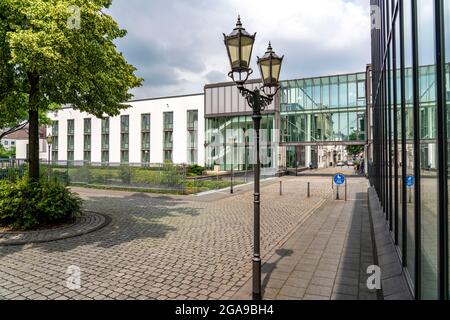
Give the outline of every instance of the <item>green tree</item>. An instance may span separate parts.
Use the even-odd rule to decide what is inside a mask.
[[[346,147],[347,153],[352,156],[354,155],[358,155],[364,151],[364,146],[362,145],[350,145]],[[354,131],[349,136],[349,140],[352,141],[357,141],[358,139],[358,133]]]
[[[117,51],[114,40],[125,36],[127,31],[120,29],[113,18],[101,11],[111,5],[112,0],[0,0],[0,50],[2,57],[0,67],[0,109],[5,112],[5,121],[6,126],[22,121],[25,115],[29,124],[29,157],[30,163],[29,174],[30,180],[37,180],[39,176],[39,114],[44,114],[55,106],[70,105],[74,108],[101,117],[106,115],[113,116],[119,114],[120,110],[129,107],[124,103],[131,98],[130,89],[141,85],[142,79],[137,78],[134,73],[136,69],[126,61],[122,54]]]
[[[4,146],[0,144],[0,159],[10,158],[11,157],[15,157],[16,151],[15,153],[15,148],[9,149],[11,150],[7,150],[3,147]]]

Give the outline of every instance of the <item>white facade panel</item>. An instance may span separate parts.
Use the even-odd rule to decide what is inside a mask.
[[[94,162],[101,162],[101,120],[93,116],[91,116],[91,133],[92,131],[91,138],[91,161]],[[77,148],[77,144],[75,147]]]
[[[27,150],[28,140],[17,140],[16,143],[16,158],[19,159],[27,159]]]
[[[204,132],[205,128],[204,113],[204,94],[154,99],[130,102],[131,107],[121,111],[120,115],[110,118],[109,142],[109,163],[121,163],[121,125],[120,116],[129,115],[129,163],[141,163],[142,152],[141,145],[141,114],[150,114],[150,163],[164,163],[163,141],[164,137],[163,112],[173,112],[173,162],[177,164],[188,163],[188,157],[187,138],[188,134],[187,121],[187,110],[198,110],[198,126],[197,133],[198,137],[197,156],[199,165],[204,165]],[[91,118],[91,162],[101,162],[101,120],[91,115],[68,108],[64,108],[56,113],[49,114],[50,119],[59,121],[59,134],[58,157],[59,161],[67,160],[67,120],[75,119],[75,140],[74,161],[84,161],[84,118]],[[47,129],[51,132],[51,126]],[[45,153],[45,159],[49,156]]]

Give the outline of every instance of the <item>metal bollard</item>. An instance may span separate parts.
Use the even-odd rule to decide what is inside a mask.
[[[307,185],[307,197],[310,198],[310,182],[308,182]]]
[[[280,181],[280,186],[279,191],[281,197],[282,194],[282,181]]]
[[[345,201],[347,201],[347,178],[345,181]]]
[[[231,178],[231,182],[230,193],[233,194],[234,194],[234,173],[232,170]]]

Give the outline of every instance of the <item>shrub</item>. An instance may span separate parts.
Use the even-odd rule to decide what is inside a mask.
[[[0,181],[0,225],[13,227],[15,229],[23,230],[30,229],[37,226],[54,223],[65,222],[79,215],[81,211],[81,199],[74,195],[64,186],[56,181],[29,182],[26,178],[16,182]]]
[[[0,158],[3,159],[8,159],[12,157],[15,157],[16,153],[15,147],[9,150],[6,150],[0,143]]]
[[[163,165],[162,177],[161,182],[165,185],[170,186],[181,185],[182,183],[182,178],[183,180],[181,168],[177,167],[177,166],[167,162]]]
[[[131,182],[131,169],[129,166],[125,165],[121,165],[120,168],[120,173],[119,173],[122,183],[127,184],[129,185]]]
[[[203,173],[205,169],[205,168],[196,164],[188,166],[187,171],[188,176],[201,176]]]

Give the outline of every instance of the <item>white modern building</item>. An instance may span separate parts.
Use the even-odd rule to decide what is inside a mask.
[[[4,149],[9,150],[10,150],[16,147],[16,139],[11,139],[10,137],[6,136],[5,138],[0,140],[0,144],[2,145]]]
[[[0,142],[7,150],[15,149],[16,157],[18,159],[28,159],[29,142],[28,125],[26,127],[20,130],[14,132],[5,136]],[[39,158],[45,158],[47,154],[47,144],[45,139],[46,135],[46,127],[41,127],[39,131]]]
[[[120,115],[112,117],[97,118],[93,115],[66,107],[49,116],[54,123],[48,128],[53,138],[51,150],[51,161],[81,161],[93,163],[113,163],[146,164],[161,163],[169,161],[178,164],[204,164],[204,107],[204,94],[189,95],[129,101],[131,107],[121,111]],[[47,152],[44,159],[48,159]]]
[[[98,164],[160,164],[168,161],[177,164],[198,164],[210,170],[237,171],[252,170],[255,157],[254,146],[252,111],[234,83],[228,82],[204,85],[204,93],[129,101],[130,108],[122,110],[119,116],[100,118],[66,107],[48,116],[54,121],[49,130],[53,137],[51,161],[71,161]],[[281,81],[280,91],[273,101],[262,113],[260,138],[263,169],[273,173],[291,168],[315,167],[322,168],[336,166],[338,162],[347,160],[346,147],[350,145],[365,146],[368,142],[366,133],[367,103],[366,85],[371,73],[358,73],[305,79]],[[259,79],[248,80],[245,88],[252,90],[261,85]],[[48,161],[48,155],[46,151],[41,158]]]

